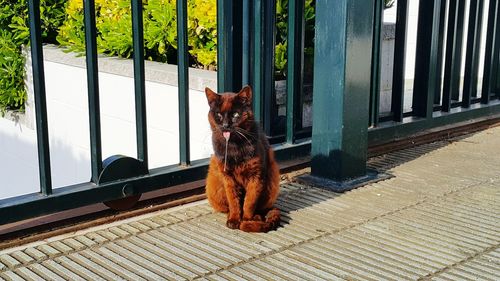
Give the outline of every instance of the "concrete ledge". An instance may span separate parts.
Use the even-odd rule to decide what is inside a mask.
[[[149,61],[145,60],[145,75],[146,81],[154,82],[176,86],[178,85],[177,74],[177,66],[171,64]],[[46,45],[44,48],[44,59],[48,61],[82,68],[86,68],[85,56],[79,56],[75,53],[67,53],[64,49],[54,45]],[[133,60],[114,57],[108,57],[100,55],[98,59],[99,72],[108,73],[128,77],[133,77]],[[217,89],[217,72],[193,68],[189,68],[189,88],[198,91],[204,91],[206,86]]]

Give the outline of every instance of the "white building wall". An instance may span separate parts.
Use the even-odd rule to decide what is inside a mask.
[[[416,42],[417,32],[418,14],[419,0],[409,0],[409,15],[408,22],[407,45],[407,49],[405,77],[412,80],[414,76],[415,58]],[[486,30],[488,10],[489,0],[485,0],[483,14],[482,36],[481,47],[479,71],[478,73],[479,77],[483,77],[484,63],[484,49],[486,37]],[[470,1],[466,1],[465,20],[464,27],[465,25],[463,56],[462,63],[462,77],[464,73],[465,55],[466,48],[467,32]],[[395,4],[392,8],[385,10],[384,17],[384,22],[395,23],[396,21],[396,12],[398,0],[396,0]]]

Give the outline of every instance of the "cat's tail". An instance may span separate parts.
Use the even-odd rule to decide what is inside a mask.
[[[247,232],[267,232],[271,230],[275,230],[279,225],[280,221],[280,213],[279,209],[275,208],[268,210],[264,221],[256,221],[258,220],[250,221],[242,221],[240,224],[240,230]]]

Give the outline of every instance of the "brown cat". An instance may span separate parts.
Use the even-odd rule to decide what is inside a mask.
[[[239,229],[248,232],[266,232],[277,228],[280,220],[280,214],[278,209],[272,207],[278,195],[279,189],[279,169],[266,137],[254,120],[252,109],[252,89],[246,85],[239,93],[228,93],[218,94],[207,88],[205,90],[210,108],[208,115],[209,122],[212,130],[212,138],[214,154],[211,158],[206,184],[206,194],[211,205],[216,211],[228,213],[227,226],[233,229]]]

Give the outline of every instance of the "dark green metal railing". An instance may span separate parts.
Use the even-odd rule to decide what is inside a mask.
[[[491,0],[486,8],[484,0],[470,1],[470,10],[466,27],[465,0],[450,1],[442,0],[420,1],[419,9],[415,73],[412,97],[412,111],[403,112],[405,70],[406,38],[408,15],[408,0],[398,0],[391,109],[389,115],[385,113],[378,116],[379,124],[369,131],[369,143],[374,144],[413,134],[425,129],[500,113],[500,104],[497,85],[500,81],[498,70],[500,63],[498,59],[500,37],[499,26],[499,0]],[[487,26],[484,65],[484,77],[482,81],[478,80],[478,73],[480,61],[480,46],[483,23]],[[460,81],[461,70],[465,72],[462,86]],[[482,82],[482,87],[480,97],[478,91],[478,82]],[[483,18],[484,8],[488,11],[487,19]],[[379,106],[372,96],[372,105]],[[465,63],[461,52],[465,48]],[[380,56],[374,56],[373,61],[380,60]],[[445,27],[447,27],[447,35],[445,39]],[[461,69],[463,63],[466,69]],[[440,76],[444,70],[444,77]]]
[[[475,118],[500,114],[500,61],[499,0],[491,0],[486,8],[484,0],[471,1],[468,25],[464,26],[465,16],[462,8],[465,1],[430,0],[420,1],[419,10],[415,74],[411,112],[404,112],[405,76],[409,5],[407,0],[398,0],[391,108],[389,115],[379,112],[381,39],[383,20],[383,0],[316,0],[316,19],[314,77],[313,122],[312,133],[302,127],[304,74],[304,0],[289,0],[286,109],[285,131],[280,135],[275,134],[277,114],[274,84],[275,2],[262,0],[217,0],[218,26],[218,92],[236,91],[246,84],[253,86],[254,113],[273,143],[279,161],[310,157],[313,176],[336,181],[338,191],[351,188],[343,183],[367,176],[366,162],[368,145],[386,142],[431,128]],[[0,224],[6,223],[95,203],[120,199],[147,192],[203,179],[206,175],[208,159],[191,161],[189,137],[189,105],[187,19],[187,0],[177,0],[179,133],[180,164],[148,170],[148,151],[144,65],[142,1],[131,0],[133,34],[135,103],[137,158],[114,156],[102,161],[98,73],[94,0],[84,1],[92,178],[89,182],[52,190],[45,93],[43,57],[41,37],[39,0],[28,0],[29,9],[40,175],[40,192],[7,199],[0,200]],[[481,93],[477,92],[481,29],[484,23],[487,28],[484,69]],[[460,87],[461,48],[466,48],[464,86]],[[487,22],[482,17],[485,8],[489,14]],[[448,30],[448,37],[444,38],[446,25]],[[466,33],[466,44],[461,44]],[[446,23],[446,9],[449,15]]]

